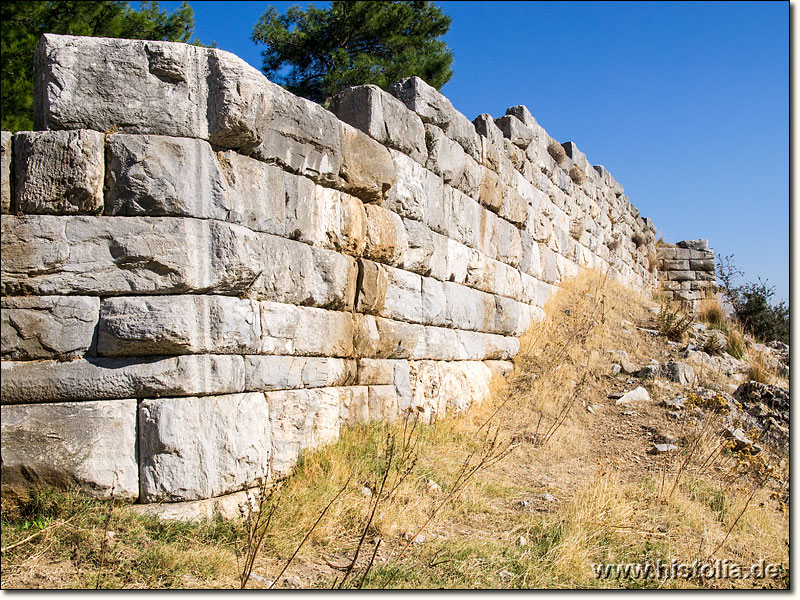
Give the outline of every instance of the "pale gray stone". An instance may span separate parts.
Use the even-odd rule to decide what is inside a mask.
[[[708,239],[698,239],[696,240],[686,240],[677,242],[678,249],[679,248],[694,250],[708,250]]]
[[[495,123],[502,132],[505,138],[509,139],[514,145],[524,150],[532,143],[535,138],[535,131],[526,125],[515,116],[508,114],[495,119]]]
[[[478,134],[484,137],[491,143],[498,148],[503,148],[503,133],[496,125],[493,118],[488,113],[483,113],[474,119],[472,122]],[[486,160],[484,156],[484,161]]]
[[[365,207],[366,223],[366,231],[363,255],[367,258],[395,266],[400,266],[403,258],[408,249],[408,239],[403,221],[399,215],[381,206],[368,203]]]
[[[100,299],[95,297],[69,296],[24,296],[20,297],[3,297],[0,301],[2,308],[0,316],[2,323],[2,359],[22,360],[43,359],[70,359],[77,358],[87,353],[92,346],[99,317]]]
[[[352,360],[322,357],[266,356],[249,355],[244,357],[245,379],[245,390],[250,391],[270,391],[290,389],[354,385],[356,378],[356,362]]]
[[[365,85],[345,89],[332,99],[330,110],[341,120],[364,132],[377,141],[406,154],[419,163],[424,165],[427,155],[424,126],[418,115],[408,109],[402,102],[375,85]]]
[[[20,132],[14,135],[15,210],[27,214],[96,214],[103,211],[104,159],[104,139],[101,133],[84,129],[73,131],[50,131]]]
[[[449,138],[456,142],[471,156],[476,160],[481,160],[480,151],[481,147],[479,137],[472,123],[462,114],[453,107],[449,100],[434,88],[417,76],[413,76],[396,83],[389,87],[388,92],[401,100],[410,109],[418,114],[424,123],[431,123],[441,128]]]
[[[243,357],[230,355],[189,355],[164,358],[90,358],[67,362],[51,361],[3,361],[0,365],[2,372],[0,387],[3,404],[41,403],[65,401],[91,401],[95,400],[221,394],[242,392],[244,385]]]
[[[4,295],[107,295],[192,292],[241,293],[248,290],[265,267],[259,236],[266,236],[238,226],[212,221],[181,218],[146,218],[25,216],[2,215],[2,283],[0,287]]]
[[[382,359],[360,358],[358,361],[358,368],[357,385],[386,385],[393,384],[395,366],[398,360]]]
[[[660,366],[659,372],[661,376],[687,387],[692,386],[695,382],[697,378],[692,367],[684,363],[676,361],[668,361]]]
[[[0,408],[2,435],[2,485],[4,494],[10,491],[23,491],[36,485],[50,485],[62,488],[76,487],[93,495],[135,500],[139,494],[136,442],[136,400],[128,399],[116,401],[5,405]]]
[[[643,387],[640,386],[626,393],[616,400],[616,405],[622,405],[631,404],[635,402],[646,402],[650,400],[649,392]]]
[[[394,184],[388,191],[383,202],[383,206],[399,215],[420,221],[424,221],[424,206],[428,197],[441,198],[444,192],[444,186],[442,180],[433,173],[406,155],[395,150],[389,150],[396,173],[396,179]]]
[[[208,138],[206,65],[208,49],[179,43],[69,36],[44,34],[37,45],[34,61],[34,120],[36,129],[92,129],[99,132],[119,130],[128,133],[153,133],[183,137]]]
[[[11,183],[13,175],[12,166],[12,132],[3,130],[0,134],[0,213],[7,214],[11,212],[12,202],[12,197]]]
[[[246,488],[268,476],[271,453],[270,416],[264,394],[256,392],[230,395],[180,398],[146,399],[139,403],[138,438],[141,502],[195,500],[223,494]]]
[[[368,385],[368,408],[370,420],[385,420],[390,422],[395,420],[398,415],[398,398],[396,389],[394,385]]]
[[[261,345],[261,353],[283,355],[312,355],[342,357],[353,356],[353,319],[350,313],[264,301],[260,303],[262,336]]]
[[[355,314],[354,319],[354,356],[369,358],[388,358],[403,359],[424,358],[426,354],[426,328],[421,325],[402,322],[384,318]]]
[[[429,151],[426,167],[438,175],[447,183],[469,195],[473,195],[477,193],[480,187],[482,177],[481,166],[471,157],[467,154],[459,144],[449,138],[435,125],[425,124],[426,141]]]
[[[252,300],[221,296],[179,295],[175,296],[155,296],[108,298],[103,300],[100,311],[100,323],[98,329],[98,354],[106,356],[163,355],[175,354],[226,353],[246,354],[257,353],[261,350],[261,327],[259,302]]]
[[[448,259],[449,239],[433,231],[423,223],[409,219],[403,219],[407,245],[405,253],[399,259],[398,266],[406,270],[422,275],[430,276],[440,279],[448,279]]]
[[[286,475],[294,465],[303,449],[311,450],[323,444],[329,443],[338,438],[340,426],[340,390],[350,388],[319,388],[311,389],[269,392],[265,393],[269,410],[269,420],[271,429],[272,449],[271,474],[275,476]]]
[[[369,410],[369,389],[365,386],[357,386],[359,387],[339,388],[339,418],[342,425],[354,425],[368,422],[371,418]]]
[[[366,215],[364,206],[359,199],[334,189],[317,186],[309,193],[299,194],[295,197],[290,197],[287,207],[287,231],[291,233],[292,238],[309,244],[356,256],[360,256],[365,247],[366,229]]]

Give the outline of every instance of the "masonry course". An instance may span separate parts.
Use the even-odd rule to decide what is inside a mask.
[[[437,91],[415,76],[383,90],[372,85],[347,89],[331,101],[331,111],[285,91],[231,53],[175,43],[47,35],[39,43],[35,60],[35,132],[2,133],[2,441],[4,488],[17,489],[40,482],[71,483],[101,496],[113,494],[146,503],[192,501],[229,494],[289,472],[302,451],[336,439],[341,427],[373,419],[395,419],[411,413],[428,422],[448,411],[462,411],[488,397],[491,378],[509,372],[523,330],[544,318],[542,307],[562,282],[587,267],[601,270],[630,287],[648,292],[656,287],[655,226],[642,217],[607,170],[591,164],[571,141],[557,161],[547,148],[556,144],[523,105],[494,120],[484,113],[471,122]],[[709,250],[690,248],[660,256],[670,272],[666,282],[683,285],[708,272]]]

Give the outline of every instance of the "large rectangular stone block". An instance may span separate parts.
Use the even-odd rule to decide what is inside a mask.
[[[302,450],[307,449],[311,450],[323,444],[329,443],[338,438],[340,427],[340,390],[349,388],[320,388],[312,389],[270,392],[265,393],[269,409],[269,418],[271,430],[272,450],[271,475],[276,476],[286,475],[295,464]]]
[[[100,311],[100,323],[98,329],[98,354],[105,356],[165,355],[174,354],[226,353],[247,354],[258,353],[261,348],[261,325],[259,303],[253,300],[222,296],[179,295],[107,298],[103,300]]]
[[[301,193],[288,199],[286,230],[291,233],[292,238],[313,245],[360,257],[365,247],[366,229],[366,214],[364,206],[359,199],[334,189],[314,185],[309,193]]]
[[[269,409],[263,393],[246,393],[233,395],[178,398],[148,399],[141,401],[138,410],[138,442],[141,496],[141,502],[194,500],[211,497],[247,488],[268,476],[271,453],[271,433]]]
[[[399,215],[381,206],[369,204],[364,207],[366,216],[366,231],[364,249],[364,256],[372,260],[396,266],[400,264],[408,249],[408,238],[403,221]]]
[[[37,485],[49,485],[61,488],[77,487],[88,494],[135,501],[139,495],[136,434],[136,400],[129,399],[116,401],[5,405],[0,408],[0,427],[2,431],[2,493],[22,491]]]
[[[3,361],[0,365],[0,396],[3,404],[16,404],[115,399],[223,394],[241,392],[244,387],[244,368],[242,356],[230,355],[188,355],[188,356],[140,358],[97,358],[76,360],[67,362],[51,361]]]
[[[396,179],[394,184],[385,195],[383,206],[401,216],[419,221],[426,222],[425,213],[425,207],[430,198],[442,198],[444,191],[444,184],[439,177],[403,153],[393,150],[389,150],[396,174]]]
[[[302,388],[310,388],[352,385],[356,383],[356,360],[322,357],[271,356],[250,355],[244,357],[245,379],[245,391],[271,391]]]
[[[353,355],[353,316],[349,313],[265,301],[260,303],[261,311],[261,328],[262,332],[261,353],[284,355],[348,357]]]
[[[93,344],[99,316],[100,300],[95,297],[69,296],[23,296],[19,297],[3,297],[0,301],[2,308],[0,319],[2,323],[2,359],[22,360],[45,359],[58,359],[65,360],[77,358],[87,353]]]
[[[332,99],[330,109],[339,119],[360,130],[379,142],[408,155],[420,164],[424,164],[427,156],[424,127],[422,121],[400,101],[374,84],[347,88]]]
[[[430,276],[440,279],[447,279],[449,239],[433,231],[423,223],[409,219],[403,219],[403,224],[405,229],[407,245],[406,250],[399,260],[396,266],[420,275]]]
[[[0,289],[4,295],[106,295],[196,292],[212,291],[216,293],[238,294],[248,290],[265,268],[259,235],[245,228],[214,221],[191,219],[133,217],[78,217],[34,216],[21,217],[2,215],[2,281]]]
[[[426,351],[426,329],[423,325],[407,323],[369,315],[355,314],[354,319],[354,356],[365,358],[389,358],[404,359],[425,357]]]
[[[481,165],[465,152],[459,144],[447,137],[441,129],[434,125],[426,124],[426,143],[429,149],[426,167],[441,177],[448,184],[471,196],[477,194],[480,188],[482,177]]]
[[[20,132],[14,135],[15,208],[19,212],[30,214],[96,214],[103,211],[104,159],[104,135],[96,131],[83,129],[72,131],[48,131]]]

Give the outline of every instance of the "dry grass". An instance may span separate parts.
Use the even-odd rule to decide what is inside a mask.
[[[558,164],[562,163],[567,157],[566,152],[561,144],[555,142],[551,142],[547,148],[548,152],[551,156],[556,162]]]
[[[376,484],[384,473],[387,434],[402,438],[409,422],[373,423],[345,429],[337,442],[304,455],[282,489],[282,498],[253,566],[248,587],[269,587],[326,507],[330,505],[286,573],[306,586],[329,587],[339,580],[360,543],[364,546],[357,567],[364,587],[419,588],[582,587],[750,587],[751,582],[730,580],[678,580],[596,579],[591,564],[724,558],[748,564],[760,559],[788,566],[788,513],[773,495],[785,493],[774,482],[754,487],[745,464],[721,445],[713,419],[706,423],[670,422],[656,402],[636,408],[636,416],[626,416],[606,394],[639,385],[611,375],[612,350],[627,350],[631,360],[644,364],[651,358],[664,359],[671,350],[664,339],[638,330],[634,324],[651,327],[650,302],[595,274],[587,273],[565,286],[545,307],[548,318],[524,334],[512,374],[492,382],[492,397],[466,413],[415,428],[417,460],[390,498],[380,502],[370,521]],[[191,525],[162,523],[118,507],[109,526],[117,535],[105,558],[105,584],[110,587],[238,587],[241,573],[235,549],[247,533],[242,525],[217,522]],[[98,569],[105,514],[99,501],[37,502],[16,514],[3,510],[3,547],[29,536],[31,527],[79,516],[3,554],[3,587],[69,586],[93,587]],[[504,460],[488,465],[450,497],[467,457],[484,447],[487,420],[499,429],[500,442],[516,446]],[[643,427],[674,430],[681,449],[667,458],[647,455]],[[51,564],[67,565],[58,576],[37,580],[33,574],[47,572]],[[643,382],[655,398],[675,393]],[[768,586],[785,587],[788,579],[761,581]],[[423,526],[424,544],[408,543]],[[442,491],[431,490],[426,480],[438,482]],[[553,503],[542,499],[546,492],[555,495]],[[364,485],[373,490],[373,496],[362,495]],[[374,555],[374,567],[366,574],[367,563]]]
[[[641,248],[647,242],[647,238],[643,235],[639,233],[635,233],[632,237],[632,241],[637,249]]]
[[[573,165],[569,170],[568,174],[574,183],[579,186],[584,184],[586,180],[585,173],[577,165]]]
[[[726,311],[718,294],[707,292],[698,304],[695,315],[698,321],[702,322],[713,328],[727,331],[729,319]]]

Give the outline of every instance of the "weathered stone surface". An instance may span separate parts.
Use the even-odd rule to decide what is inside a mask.
[[[414,76],[400,81],[389,87],[388,92],[401,100],[410,109],[418,114],[424,123],[431,123],[441,128],[449,138],[456,142],[471,156],[476,160],[481,160],[481,147],[479,138],[474,126],[465,116],[453,108],[449,100],[419,77]]]
[[[265,265],[259,260],[258,235],[244,228],[213,221],[167,218],[66,217],[36,216],[19,217],[2,215],[2,283],[0,287],[4,295],[49,294],[72,295],[106,295],[211,291],[222,293],[240,293],[249,289]]]
[[[100,311],[100,323],[98,329],[98,354],[105,356],[166,355],[172,354],[229,353],[245,354],[258,353],[261,348],[261,326],[259,302],[252,300],[221,296],[179,295],[108,298],[103,300]]]
[[[516,117],[508,114],[495,119],[495,123],[502,132],[505,138],[509,139],[514,145],[524,150],[531,144],[535,137],[535,132]]]
[[[691,366],[677,361],[670,361],[661,365],[660,370],[661,376],[676,382],[684,386],[692,386],[696,380],[696,376]]]
[[[105,210],[107,215],[144,216],[188,216],[222,220],[243,225],[253,230],[282,235],[286,234],[285,213],[286,197],[290,191],[289,185],[284,186],[284,179],[297,178],[263,162],[228,151],[214,152],[208,142],[203,140],[151,135],[114,134],[107,138],[107,188]],[[311,180],[302,178],[313,188]]]
[[[503,133],[496,125],[493,118],[488,113],[483,113],[474,119],[472,122],[478,134],[488,139],[487,140],[498,148],[503,148]],[[484,155],[484,165],[486,159]]]
[[[446,136],[442,130],[434,125],[426,124],[426,143],[429,149],[428,158],[425,166],[438,175],[447,183],[469,195],[475,194],[479,190],[482,175],[480,165],[466,153],[460,145]]]
[[[696,240],[688,240],[680,241],[676,244],[678,248],[683,248],[693,250],[708,250],[708,239],[698,239]]]
[[[5,214],[12,212],[12,192],[11,188],[12,174],[12,133],[8,131],[2,131],[0,134],[0,213]]]
[[[408,240],[402,218],[395,213],[381,206],[369,204],[364,207],[366,215],[366,231],[364,249],[363,253],[366,258],[392,265],[398,265],[408,248]]]
[[[24,296],[20,297],[3,297],[0,301],[2,308],[0,319],[2,323],[2,359],[22,360],[43,359],[72,359],[83,355],[92,347],[99,316],[100,299],[95,297],[66,296]]]
[[[139,494],[136,442],[136,400],[93,402],[68,402],[53,404],[22,404],[0,408],[2,436],[2,485],[4,494],[43,484],[64,488],[75,486],[94,495],[135,500]]]
[[[245,379],[245,391],[270,391],[303,388],[310,388],[353,385],[356,381],[356,360],[322,357],[266,356],[249,355],[244,357]]]
[[[359,259],[359,268],[358,293],[356,301],[356,309],[360,312],[371,314],[381,314],[384,309],[388,285],[388,276],[386,270],[382,265],[368,260]]]
[[[125,358],[92,358],[67,362],[49,361],[3,361],[0,365],[2,372],[0,387],[3,404],[43,403],[65,401],[91,401],[95,400],[221,394],[242,392],[244,384],[243,357],[230,355],[191,355],[165,358],[159,357],[137,359]]]
[[[339,174],[340,182],[338,186],[345,191],[362,199],[367,202],[373,202],[380,201],[390,187],[394,184],[396,176],[391,156],[385,147],[349,125],[340,122],[342,144],[341,149],[342,162]]]
[[[30,214],[95,214],[103,210],[104,158],[104,142],[102,133],[83,129],[74,131],[42,131],[17,133],[14,137],[15,208],[19,212]]]
[[[345,89],[332,99],[330,109],[339,119],[360,130],[379,142],[406,154],[419,163],[424,164],[427,156],[424,127],[418,115],[408,109],[402,102],[375,85],[365,85]]]
[[[358,360],[358,368],[357,385],[384,385],[393,384],[395,364],[401,361],[390,359],[378,359],[362,358]]]
[[[615,404],[618,406],[621,405],[631,404],[635,402],[646,402],[650,400],[649,392],[643,387],[639,386],[623,395],[617,399]]]
[[[433,231],[423,223],[409,219],[402,219],[406,234],[407,247],[398,264],[403,269],[422,275],[435,277],[439,279],[448,279],[448,263],[449,239]]]
[[[354,356],[369,358],[395,358],[399,359],[424,358],[426,354],[426,328],[418,324],[413,324],[367,315],[355,314],[354,319]]]
[[[231,394],[233,395],[144,400],[139,404],[138,437],[141,500],[145,502],[191,500],[216,496],[248,487],[259,479],[268,476],[271,451],[270,415],[264,393]]]
[[[266,354],[330,356],[335,357],[348,357],[353,355],[353,321],[350,313],[264,301],[260,303],[262,336],[261,345],[261,353]]]
[[[356,256],[360,255],[364,250],[366,233],[366,215],[364,206],[359,199],[334,189],[314,185],[312,193],[300,193],[290,198],[287,207],[287,220],[286,229],[294,239],[321,247]]]
[[[458,362],[422,361],[411,361],[409,367],[410,397],[401,400],[400,411],[413,413],[423,422],[428,423],[442,415],[450,408],[461,413],[472,405],[481,403],[489,394],[489,385],[492,375],[491,371],[484,363],[467,361]]]
[[[350,388],[320,388],[315,389],[269,392],[265,393],[269,410],[269,421],[271,429],[272,451],[271,474],[275,476],[286,475],[292,467],[303,449],[313,449],[323,444],[334,441],[339,436],[340,424],[340,390]]]
[[[367,387],[363,386],[356,387],[339,388],[339,417],[342,424],[353,425],[366,422],[370,420],[369,405],[369,391]]]
[[[429,198],[437,199],[443,197],[444,187],[442,180],[433,173],[401,152],[390,150],[391,156],[396,174],[396,179],[394,184],[387,193],[383,203],[384,207],[396,213],[402,217],[406,217],[420,221],[426,222],[424,207]]]
[[[370,385],[368,388],[368,412],[370,420],[381,420],[392,421],[396,419],[398,415],[398,398],[396,389],[394,385]]]
[[[251,506],[251,498],[255,498],[259,490],[244,490],[214,498],[192,501],[184,501],[171,503],[141,504],[133,505],[129,508],[140,514],[154,516],[161,520],[188,522],[194,521],[213,520],[218,517],[225,521],[231,521],[240,519],[246,516]]]
[[[34,87],[34,120],[36,129],[90,129],[103,132],[117,129],[129,133],[150,133],[207,139],[206,49],[178,43],[102,38],[90,38],[44,34],[36,49]]]

